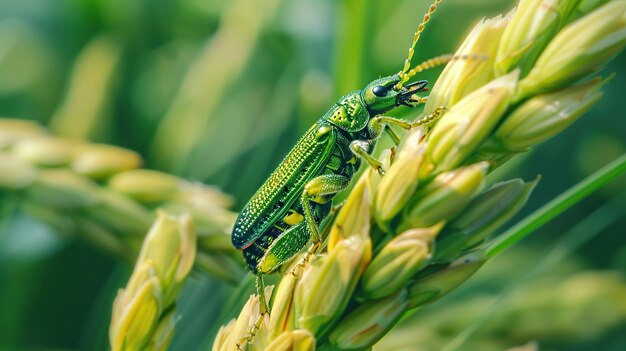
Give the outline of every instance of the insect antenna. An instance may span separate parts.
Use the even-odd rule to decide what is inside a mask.
[[[422,32],[425,28],[425,25],[430,21],[431,17],[436,10],[438,5],[442,0],[435,0],[430,6],[428,12],[424,16],[417,30],[414,34],[412,45],[409,49],[407,58],[404,63],[404,66],[401,72],[399,73],[400,81],[395,87],[396,90],[400,89],[403,85],[409,78],[406,74],[409,70],[411,66],[411,62],[417,42],[418,42]]]
[[[480,60],[484,61],[488,58],[484,55],[476,54],[467,54],[457,55],[448,54],[442,55],[424,61],[404,74],[407,80],[414,76],[416,74],[420,72],[440,66],[452,61],[461,60]]]

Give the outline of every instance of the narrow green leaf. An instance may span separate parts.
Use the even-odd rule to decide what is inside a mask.
[[[474,334],[478,332],[495,314],[498,309],[509,303],[515,292],[541,274],[553,268],[570,254],[589,242],[619,220],[622,215],[619,209],[623,207],[625,199],[623,196],[614,199],[593,212],[579,222],[564,235],[555,246],[536,263],[527,269],[523,276],[516,276],[487,310],[463,331],[450,341],[442,351],[451,351],[460,350]]]
[[[499,236],[487,249],[486,256],[490,258],[498,254],[512,246],[532,233],[537,229],[608,183],[626,171],[626,153],[609,164],[599,170],[543,206]]]

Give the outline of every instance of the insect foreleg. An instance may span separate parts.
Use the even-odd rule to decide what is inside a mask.
[[[400,139],[393,129],[390,128],[389,125],[397,125],[405,129],[410,129],[410,124],[405,121],[393,117],[383,116],[377,116],[370,119],[370,121],[368,125],[368,129],[372,139],[376,139],[381,135],[383,131],[387,132],[390,136],[395,144],[395,145],[399,145]]]
[[[375,138],[381,134],[385,126],[394,125],[398,126],[406,130],[411,129],[411,124],[403,120],[397,118],[385,116],[377,116],[370,119],[369,126],[370,134]]]
[[[395,145],[398,146],[400,142],[400,138],[399,137],[394,130],[388,127],[384,129],[390,136]]]
[[[387,130],[394,140],[397,146],[399,139],[392,130],[388,127],[384,129],[385,126],[395,125],[407,130],[429,123],[440,117],[445,110],[445,107],[439,107],[432,113],[412,123],[397,118],[386,116],[376,116],[371,119],[368,126],[370,133],[374,138],[380,135],[383,130]]]
[[[446,110],[446,108],[442,106],[441,106],[437,108],[432,113],[419,119],[411,124],[411,128],[427,124],[439,118]]]

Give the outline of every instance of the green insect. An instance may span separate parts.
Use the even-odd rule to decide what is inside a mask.
[[[412,107],[425,102],[426,98],[415,95],[426,90],[427,81],[421,80],[406,84],[411,77],[421,71],[447,62],[456,57],[447,55],[432,59],[410,69],[412,54],[420,35],[441,0],[435,0],[414,35],[413,43],[403,69],[400,73],[375,80],[367,85],[364,89],[351,92],[339,99],[302,137],[268,179],[252,197],[237,217],[232,234],[233,245],[242,251],[249,269],[257,275],[257,285],[261,306],[261,315],[268,313],[263,284],[262,275],[271,273],[302,250],[308,243],[312,243],[304,259],[298,266],[306,262],[323,241],[318,224],[330,213],[332,198],[347,186],[363,160],[383,174],[382,164],[370,155],[377,139],[383,130],[387,130],[396,143],[400,140],[390,128],[385,129],[386,124],[408,129],[430,122],[442,113],[443,107],[414,123],[381,115],[401,105]],[[241,341],[238,347],[253,337],[261,322],[260,317],[249,337]]]

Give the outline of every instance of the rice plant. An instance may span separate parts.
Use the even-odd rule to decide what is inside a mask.
[[[440,2],[413,55],[421,60],[450,52],[453,58],[445,67],[417,73],[432,81],[424,108],[406,109],[396,115],[412,122],[442,110],[441,116],[421,127],[395,132],[401,139],[382,137],[372,155],[382,162],[382,173],[365,165],[347,189],[335,198],[333,210],[321,227],[323,243],[309,258],[305,249],[270,276],[265,290],[270,313],[265,314],[239,251],[231,245],[231,230],[237,212],[300,135],[336,98],[398,68],[407,41],[430,2],[418,1],[379,3],[370,0],[312,1],[248,0],[146,4],[136,1],[123,3],[96,0],[90,5],[73,5],[48,13],[81,29],[54,37],[60,27],[38,22],[23,4],[0,4],[0,39],[0,168],[0,310],[0,349],[179,350],[516,350],[622,348],[626,343],[620,331],[626,321],[623,237],[619,235],[625,217],[622,175],[626,172],[620,102],[626,40],[626,0],[548,0]],[[548,238],[510,250],[539,229]],[[564,154],[580,162],[581,173],[562,167]],[[578,119],[588,113],[600,120]]]
[[[626,46],[624,15],[626,2],[610,2],[573,21],[572,16],[576,1],[562,1],[545,13],[537,10],[546,5],[541,1],[526,1],[510,14],[479,22],[470,33],[455,55],[459,57],[488,56],[487,61],[467,60],[449,63],[435,84],[423,113],[427,115],[444,105],[446,111],[430,130],[419,129],[407,132],[398,148],[384,152],[387,163],[385,177],[374,170],[365,172],[350,193],[329,230],[326,251],[315,255],[300,275],[286,270],[277,286],[271,310],[260,325],[254,324],[262,310],[262,300],[252,296],[239,316],[220,329],[212,350],[232,350],[253,331],[246,345],[249,350],[336,350],[365,350],[374,346],[406,313],[435,301],[459,286],[503,247],[496,234],[499,227],[518,211],[536,184],[516,179],[485,186],[487,174],[504,162],[558,133],[576,120],[601,97],[602,78],[593,76],[597,70]],[[624,157],[615,166],[624,168]]]

